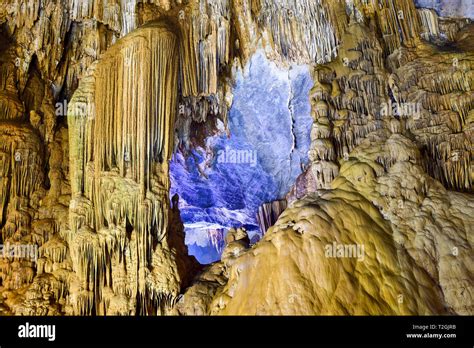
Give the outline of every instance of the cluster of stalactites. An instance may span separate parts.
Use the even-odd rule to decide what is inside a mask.
[[[104,23],[110,26],[114,31],[119,32],[125,35],[137,27],[137,23],[136,6],[138,2],[137,0],[118,0],[103,2],[105,1],[94,0],[88,1],[76,0],[72,0],[70,5],[71,17],[72,20],[81,20],[91,18],[95,18],[99,19]]]
[[[156,35],[151,31],[146,31],[147,38],[132,40],[118,52],[107,52],[107,56],[96,69],[95,106],[97,117],[94,121],[94,133],[93,137],[95,169],[96,173],[117,170],[120,176],[130,178],[139,183],[142,194],[151,187],[151,175],[153,171],[153,163],[163,163],[170,158],[172,146],[172,135],[169,131],[173,126],[174,115],[176,108],[177,40],[173,33],[166,31]]]
[[[24,27],[31,28],[34,24],[38,17],[40,6],[41,8],[41,2],[36,0],[29,0],[25,1],[15,0],[10,5],[10,10],[17,15],[15,17],[15,21],[13,24],[17,27]]]
[[[323,80],[326,92],[323,97],[334,110],[332,114],[333,128],[332,132],[336,154],[338,158],[347,158],[348,154],[370,133],[383,127],[383,106],[391,101],[388,96],[387,79],[390,80],[384,72],[383,49],[374,34],[369,32],[358,24],[353,23],[348,30],[349,32],[344,38],[345,43],[341,50],[340,61],[331,64],[337,71],[336,75],[329,75]]]
[[[345,23],[344,8],[340,2],[334,3],[322,0],[312,1],[307,0],[294,2],[260,0],[256,1],[240,0],[197,0],[191,2],[176,15],[182,36],[180,55],[180,89],[186,109],[195,122],[205,122],[209,115],[216,115],[225,122],[229,104],[225,98],[226,83],[223,77],[237,57],[244,60],[236,65],[238,66],[245,62],[261,41],[271,56],[281,61],[311,64],[329,62],[337,56],[338,35],[341,29],[336,19],[342,14]],[[236,30],[231,30],[233,25]]]
[[[370,2],[364,2],[370,6],[370,10],[375,13],[386,47],[390,53],[402,46],[409,47],[414,47],[421,32],[420,28],[421,26],[419,17],[413,0],[370,0]]]
[[[0,121],[6,120],[23,119],[25,114],[24,106],[18,98],[17,93],[17,89],[15,81],[17,77],[13,63],[4,63],[0,65]]]
[[[324,1],[318,0],[286,1],[280,0],[259,0],[258,3],[259,12],[257,20],[261,31],[266,33],[271,39],[270,43],[273,47],[285,60],[309,63],[315,63],[322,64],[331,60],[337,56],[337,30],[333,25],[330,12],[335,4],[330,4]]]
[[[49,80],[57,86],[62,84],[60,75],[65,71],[61,66],[62,57],[65,51],[65,38],[71,23],[68,10],[67,3],[60,1],[33,0],[23,1],[16,0],[8,4],[6,12],[7,18],[5,25],[7,35],[15,36],[15,41],[11,46],[16,48],[14,61],[18,72],[18,78],[17,82],[20,92],[24,88],[30,76],[32,63],[36,61],[44,78]]]
[[[461,54],[432,57],[423,57],[404,65],[398,69],[395,76],[404,76],[395,78],[392,92],[400,103],[409,103],[418,107],[419,113],[409,116],[414,118],[406,124],[410,130],[424,146],[430,159],[426,165],[428,173],[444,184],[446,188],[468,191],[472,190],[472,169],[471,165],[472,149],[472,111],[474,107],[474,95],[472,94],[474,75],[472,59],[469,55]],[[416,93],[412,93],[413,86],[417,87]]]
[[[208,118],[214,117],[218,117],[225,122],[227,121],[227,113],[230,106],[223,95],[222,91],[220,91],[216,94],[205,97],[186,97],[182,98],[178,106],[178,115],[197,122],[206,122]]]
[[[144,199],[152,187],[156,193],[156,184],[163,184],[162,190],[167,190],[166,180],[158,182],[153,177],[161,167],[166,167],[172,150],[172,133],[173,117],[176,107],[177,46],[176,37],[165,29],[161,28],[158,33],[148,29],[126,40],[127,44],[121,44],[111,49],[93,70],[93,76],[86,77],[72,100],[68,110],[71,129],[71,160],[72,190],[73,196],[84,195],[90,199],[95,198],[98,204],[101,191],[101,178],[105,172],[130,180],[138,185],[135,189]],[[146,98],[150,103],[143,103]]]
[[[0,222],[2,222],[6,204],[8,204],[8,199],[12,205],[16,197],[28,199],[36,191],[40,188],[43,182],[43,162],[41,150],[37,148],[39,141],[27,131],[21,131],[15,126],[3,125],[0,127],[5,127],[5,132],[0,131],[0,138],[3,142],[0,145],[0,184],[0,191],[1,195],[0,200]],[[32,137],[27,141],[26,137]]]
[[[470,19],[448,18],[439,17],[435,10],[423,8],[417,10],[421,21],[421,37],[428,41],[432,41],[451,42],[455,41],[458,33],[461,29],[470,23]]]
[[[225,237],[224,230],[222,229],[208,229],[207,232],[208,237],[214,249],[219,253],[221,253],[225,245],[225,240],[224,235]]]
[[[171,127],[176,107],[177,43],[174,35],[162,28],[162,34],[153,33],[153,30],[146,29],[138,35],[133,34],[116,47],[112,48],[101,61],[90,69],[90,75],[81,80],[81,86],[72,98],[68,111],[68,120],[74,131],[70,131],[71,143],[71,157],[72,189],[73,195],[84,194],[88,197],[92,197],[92,180],[94,173],[113,172],[119,176],[128,178],[140,184],[140,191],[143,195],[152,185],[152,175],[156,169],[154,164],[166,164],[171,152],[172,135],[166,130]],[[142,103],[146,98],[150,103]]]
[[[428,137],[427,142],[428,153],[434,161],[427,164],[429,172],[437,179],[441,181],[446,187],[451,189],[472,190],[472,166],[471,162],[472,148],[472,134],[470,140],[469,135],[462,133],[458,134]]]
[[[0,277],[3,288],[11,290],[19,289],[31,283],[35,275],[34,264],[36,256],[34,252],[38,244],[31,234],[31,224],[34,213],[33,208],[35,203],[32,197],[39,197],[43,182],[43,155],[39,137],[28,127],[16,122],[0,121],[0,225],[1,241],[7,254],[0,258]],[[9,248],[14,247],[13,255],[8,253]]]
[[[72,236],[70,243],[72,261],[77,278],[70,284],[75,293],[70,298],[70,314],[81,315],[89,315],[93,314],[104,315],[164,314],[165,310],[171,308],[178,297],[181,279],[176,268],[172,268],[176,255],[168,250],[166,243],[160,245],[152,252],[152,240],[143,240],[151,236],[141,236],[139,232],[129,230],[126,224],[112,225],[97,232],[87,228],[83,228]],[[146,259],[142,259],[141,250],[144,246],[150,246],[150,253]]]
[[[178,15],[178,20],[180,24],[182,33],[181,52],[180,56],[181,62],[181,84],[182,94],[184,97],[193,96],[209,96],[218,92],[219,78],[220,69],[229,63],[230,57],[230,0],[200,0],[194,2],[184,10],[181,10]]]
[[[437,38],[440,34],[438,19],[438,17],[435,11],[431,9],[419,9],[418,12],[421,20],[422,30],[421,35],[426,41],[433,37]]]

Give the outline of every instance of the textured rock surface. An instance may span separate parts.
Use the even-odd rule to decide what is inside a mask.
[[[470,2],[394,0],[326,0],[289,2],[278,0],[101,0],[37,1],[0,0],[0,225],[2,245],[29,246],[28,255],[3,255],[0,259],[0,315],[125,314],[473,314],[473,218],[474,24],[463,16],[473,18]],[[202,268],[187,253],[183,221],[207,226],[206,235],[221,260]],[[253,237],[259,207],[286,196],[289,205],[258,243]],[[210,163],[228,143],[240,150],[257,150],[257,166],[237,167],[229,161]],[[260,221],[272,214],[262,207]],[[266,218],[265,229],[275,220]]]

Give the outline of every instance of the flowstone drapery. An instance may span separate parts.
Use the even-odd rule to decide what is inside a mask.
[[[177,97],[178,49],[177,36],[163,23],[152,23],[132,33],[112,47],[91,70],[76,92],[68,109],[70,139],[72,200],[70,206],[70,233],[69,237],[73,267],[78,276],[73,286],[77,286],[78,294],[73,304],[73,314],[138,312],[152,314],[153,310],[169,308],[178,296],[183,280],[178,268],[182,266],[177,260],[175,254],[170,245],[171,233],[176,232],[169,228],[169,186],[168,163],[172,149],[174,118]]]

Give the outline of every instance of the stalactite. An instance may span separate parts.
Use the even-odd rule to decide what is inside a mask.
[[[222,92],[224,91],[219,91],[218,93],[207,97],[183,97],[178,106],[178,114],[199,123],[206,122],[210,118],[219,118],[225,122],[227,121],[227,113],[230,106]]]
[[[27,212],[28,202],[31,196],[40,189],[43,182],[43,155],[39,139],[36,134],[31,132],[31,129],[22,126],[16,123],[2,123],[0,130],[0,182],[3,184],[1,188],[2,196],[0,200],[0,224],[5,221],[6,216],[12,224],[6,223],[2,231],[4,241],[11,237],[16,230],[20,227],[23,222],[24,227],[29,226],[31,221]],[[25,211],[25,219],[21,211]]]
[[[219,254],[221,253],[225,244],[224,241],[224,230],[222,229],[210,229],[206,232],[208,232],[208,236],[210,241],[211,241],[211,244],[214,248]]]
[[[15,82],[16,75],[15,70],[13,64],[0,64],[0,120],[9,120],[20,119],[24,118],[25,111],[22,102],[18,99],[17,92],[17,88]]]
[[[14,1],[12,5],[16,7],[16,9],[14,12],[18,14],[16,17],[15,26],[20,27],[27,27],[31,28],[34,24],[38,17],[40,2],[33,0],[26,1]]]
[[[11,246],[20,251],[20,255],[14,255],[5,257],[0,260],[0,276],[3,286],[7,289],[18,289],[32,283],[35,275],[35,262],[37,257],[34,252],[39,243],[34,241],[30,234],[32,221],[34,214],[31,204],[32,197],[39,192],[43,183],[43,156],[40,138],[28,127],[23,125],[19,122],[13,122],[3,121],[0,128],[0,183],[3,184],[0,205],[0,220],[2,245]]]
[[[474,106],[474,97],[472,93],[472,59],[462,54],[453,54],[435,57],[421,53],[416,54],[405,52],[396,59],[403,60],[405,55],[412,55],[409,61],[397,68],[396,74],[404,77],[396,82],[397,88],[403,102],[417,104],[421,111],[413,118],[409,117],[406,127],[424,146],[429,159],[425,165],[427,171],[434,177],[444,184],[446,188],[472,191],[471,162],[471,151],[472,136],[469,132],[469,115]],[[411,90],[416,90],[416,93],[407,93]]]
[[[127,34],[131,31],[136,28],[137,23],[136,14],[136,7],[137,1],[135,0],[130,1],[118,0],[109,1],[105,2],[97,0],[88,1],[72,0],[70,5],[71,17],[72,19],[77,21],[90,18],[97,18],[114,29],[114,31],[119,32],[123,35]]]
[[[420,20],[413,1],[407,0],[371,0],[372,6],[375,10],[385,43],[389,52],[392,52],[402,45],[413,48],[420,33]]]
[[[418,85],[424,90],[439,94],[448,94],[457,91],[468,92],[474,89],[474,71],[457,71],[446,71],[442,72],[438,71],[426,74],[425,74],[419,78]]]
[[[473,59],[468,48],[470,20],[437,17],[433,10],[415,9],[412,0],[194,0],[180,1],[158,0],[24,1],[8,0],[0,8],[0,20],[4,29],[0,39],[0,215],[2,243],[27,243],[39,247],[38,261],[0,258],[1,287],[17,296],[8,305],[12,313],[24,315],[91,314],[169,314],[185,287],[192,264],[186,257],[183,229],[177,206],[170,210],[168,160],[173,150],[175,130],[182,138],[176,143],[187,150],[209,134],[198,134],[197,139],[189,139],[194,122],[210,124],[219,117],[225,124],[232,101],[231,80],[257,49],[263,48],[268,57],[282,65],[302,63],[317,67],[311,96],[312,116],[310,161],[287,200],[290,205],[312,192],[335,194],[344,176],[362,194],[373,176],[386,176],[376,185],[384,199],[394,200],[401,189],[408,204],[430,201],[428,186],[437,186],[433,196],[462,197],[444,190],[472,192]],[[246,252],[249,242],[245,229],[230,230],[221,263],[210,268],[222,272],[224,280],[218,277],[212,295],[226,282],[233,263]],[[287,204],[280,200],[261,206],[258,218],[263,231],[272,225]],[[385,103],[419,103],[419,115],[385,115],[380,111]],[[400,167],[422,164],[431,177],[423,174],[413,187],[393,178],[400,174],[413,175]],[[55,101],[68,103],[69,138],[60,140],[66,128],[55,112]],[[389,208],[379,202],[372,204],[398,229],[399,225]],[[337,205],[357,211],[362,203],[348,204],[346,186]],[[66,160],[60,158],[63,148],[70,146],[70,189]],[[369,166],[363,176],[341,168],[355,165]],[[211,243],[219,249],[222,235],[222,231],[210,233]],[[443,221],[443,235],[451,230],[450,220]],[[422,211],[430,216],[429,228],[438,210]],[[403,147],[403,135],[414,143]],[[454,200],[449,203],[450,212],[458,209]],[[461,291],[441,280],[442,287]],[[457,311],[466,311],[462,304],[454,303]],[[180,121],[175,128],[174,115],[178,113]],[[423,152],[423,160],[417,153],[416,146]],[[364,197],[371,201],[375,191]],[[152,21],[166,20],[166,26]],[[437,49],[448,43],[449,50]]]
[[[468,24],[469,20],[454,18],[445,18],[439,17],[435,10],[422,8],[417,10],[421,21],[421,37],[426,40],[440,43],[445,42],[454,42],[459,31]]]
[[[314,92],[314,88],[318,89],[318,85],[322,83],[318,79],[318,71],[314,74],[316,78],[315,85],[310,93],[312,108],[313,126],[311,134],[311,144],[309,154],[309,158],[311,162],[309,168],[315,182],[317,188],[329,188],[332,181],[338,174],[338,167],[335,163],[336,158],[336,154],[333,143],[331,139],[333,132],[333,122],[329,118],[331,111],[329,105],[316,94]],[[327,131],[323,133],[316,131],[322,127],[325,127]]]
[[[383,49],[375,34],[368,31],[356,18],[352,17],[347,30],[341,38],[343,45],[340,46],[338,59],[324,66],[316,67],[314,74],[314,85],[310,93],[310,97],[314,122],[311,131],[311,145],[309,153],[310,163],[304,172],[297,180],[287,199],[290,205],[297,199],[301,198],[310,193],[331,188],[332,181],[339,175],[339,166],[337,161],[345,161],[349,160],[351,152],[372,133],[385,128],[390,123],[391,117],[384,117],[381,112],[382,106],[390,100],[387,84],[389,77],[384,71]],[[385,167],[389,167],[391,159],[381,159]]]
[[[260,232],[264,235],[269,228],[274,225],[278,218],[281,214],[287,207],[287,200],[278,200],[266,203],[260,206],[257,215],[257,221],[260,228]]]
[[[471,157],[471,149],[472,135],[460,133],[454,136],[440,135],[432,135],[426,138],[428,155],[435,160],[427,163],[427,170],[436,178],[445,184],[448,188],[455,188],[465,190],[471,190],[473,183],[470,173]]]
[[[184,97],[195,96],[209,96],[218,93],[218,78],[221,67],[228,64],[230,60],[230,0],[215,0],[209,1],[199,0],[192,3],[191,7],[180,13],[181,28],[183,39],[181,43],[181,69],[182,93]]]
[[[438,17],[439,28],[442,38],[448,41],[452,42],[456,41],[459,32],[471,22],[471,19],[451,18],[442,18]]]
[[[176,99],[167,95],[166,91],[173,91],[176,79],[162,78],[166,76],[176,76],[177,68],[175,63],[176,55],[176,38],[169,31],[163,35],[153,35],[149,30],[147,40],[135,40],[123,48],[119,55],[113,55],[109,50],[104,58],[105,63],[99,67],[96,73],[96,88],[95,92],[96,108],[96,114],[101,116],[96,119],[93,138],[95,151],[94,156],[95,172],[108,171],[116,168],[121,176],[128,176],[142,185],[143,189],[150,189],[151,161],[162,163],[170,158],[171,136],[163,129],[168,129],[173,123],[173,119],[168,116],[173,115],[176,108]],[[154,99],[145,107],[140,101],[140,97],[154,95]],[[135,95],[128,92],[135,89],[144,94]],[[145,70],[143,63],[149,61],[145,66],[149,66],[151,70]],[[149,44],[151,52],[146,51]],[[122,122],[113,122],[114,118]],[[122,80],[127,84],[122,86]]]
[[[418,12],[420,16],[423,30],[421,35],[424,39],[428,40],[432,37],[438,37],[440,33],[438,21],[438,17],[435,11],[431,9],[419,9]]]
[[[337,29],[335,29],[331,20],[331,13],[332,7],[338,5],[318,0],[304,0],[295,2],[291,2],[278,0],[259,0],[259,13],[258,22],[261,30],[268,33],[271,38],[271,43],[274,47],[276,51],[286,59],[291,61],[306,62],[316,62],[322,64],[331,60],[337,55]]]

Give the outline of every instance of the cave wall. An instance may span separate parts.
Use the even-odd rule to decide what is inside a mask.
[[[245,226],[250,238],[256,241],[262,234],[257,221],[257,212],[262,204],[284,198],[308,161],[308,154],[312,119],[310,115],[309,91],[312,86],[312,79],[307,66],[293,65],[289,71],[278,67],[266,58],[263,51],[257,51],[252,57],[244,70],[237,73],[233,94],[233,104],[228,113],[228,123],[227,128],[220,120],[215,135],[210,135],[203,146],[194,147],[188,156],[178,151],[170,163],[170,173],[172,182],[171,194],[179,194],[182,203],[181,214],[186,230],[186,239],[192,253],[203,263],[219,260],[222,249],[211,237],[217,233],[221,239],[229,228]]]
[[[439,17],[453,12],[417,10],[412,0],[357,1],[192,0],[110,1],[0,0],[0,225],[3,244],[31,245],[37,257],[0,259],[1,314],[348,314],[472,314],[472,220],[473,28],[470,20]],[[286,197],[291,204],[259,243],[250,248],[246,231],[234,228],[226,234],[222,260],[201,270],[192,258],[187,258],[178,199],[170,204],[168,162],[173,152],[185,159],[219,129],[233,130],[228,114],[233,102],[234,80],[259,49],[284,70],[293,64],[307,64],[312,72],[309,162]],[[365,261],[326,257],[323,247],[334,242],[366,246]],[[415,105],[417,111],[399,115],[387,111],[387,104]],[[471,16],[469,7],[455,15]],[[245,131],[248,121],[235,132]],[[270,121],[261,126],[271,128]]]

